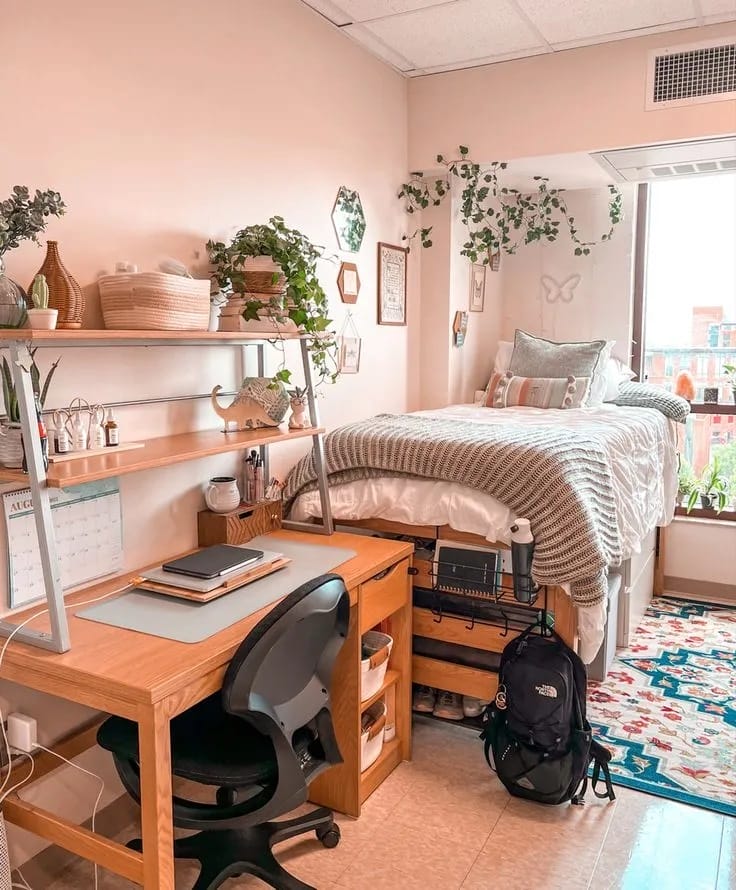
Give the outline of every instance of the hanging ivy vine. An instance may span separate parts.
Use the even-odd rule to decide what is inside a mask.
[[[456,180],[462,187],[460,202],[461,218],[469,233],[460,252],[474,262],[490,263],[493,255],[501,251],[513,255],[520,246],[543,241],[554,242],[565,229],[574,245],[574,255],[587,257],[592,247],[611,238],[615,228],[623,218],[621,193],[613,184],[608,187],[611,196],[608,205],[609,229],[594,240],[583,239],[567,206],[563,189],[550,187],[548,177],[534,176],[537,192],[531,195],[499,183],[499,173],[507,168],[507,162],[496,162],[483,166],[469,159],[469,147],[460,145],[458,159],[448,159],[438,153],[436,161],[446,171],[438,177],[428,178],[421,172],[414,172],[398,193],[398,197],[405,201],[407,213],[412,214],[432,206],[438,206],[451,194]],[[410,244],[418,238],[423,247],[432,247],[432,227],[420,227],[402,239]]]

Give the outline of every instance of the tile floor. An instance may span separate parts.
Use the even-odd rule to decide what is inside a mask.
[[[322,890],[537,890],[614,890],[725,890],[736,887],[736,820],[619,788],[613,805],[590,798],[585,807],[548,808],[511,798],[488,771],[476,733],[462,728],[418,718],[415,722],[414,761],[402,764],[366,803],[360,821],[339,816],[343,839],[337,849],[325,850],[311,835],[277,847],[279,861],[302,880]],[[91,864],[79,863],[43,890],[86,890],[93,887]],[[135,884],[100,871],[100,890],[131,890]],[[196,877],[196,867],[188,863],[177,864],[177,887],[190,889]],[[256,890],[265,886],[254,878],[243,877],[226,882],[223,890]]]

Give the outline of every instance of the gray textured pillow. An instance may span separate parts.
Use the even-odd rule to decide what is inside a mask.
[[[617,398],[613,400],[613,404],[625,407],[639,407],[656,409],[667,417],[680,423],[684,423],[691,411],[691,406],[686,400],[669,392],[661,387],[649,384],[630,382],[621,385]]]
[[[606,378],[605,371],[612,344],[605,340],[598,340],[587,342],[559,343],[534,336],[516,329],[514,347],[510,362],[509,369],[514,376],[538,378],[565,378],[570,375],[576,377],[587,377],[591,379],[590,391],[585,406],[596,406],[602,403],[605,392]]]

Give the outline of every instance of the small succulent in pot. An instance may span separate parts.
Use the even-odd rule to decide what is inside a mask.
[[[29,326],[33,329],[44,330],[55,330],[58,318],[58,310],[48,308],[49,290],[45,276],[39,273],[35,277],[30,294],[34,307],[27,310]]]
[[[729,481],[722,471],[719,458],[715,456],[705,468],[688,498],[687,510],[688,514],[695,506],[699,496],[702,509],[713,509],[718,513],[722,512],[728,504],[729,498]]]

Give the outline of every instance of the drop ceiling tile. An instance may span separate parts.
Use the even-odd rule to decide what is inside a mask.
[[[330,0],[303,0],[307,5],[330,20],[334,24],[340,26],[347,24],[351,22],[351,17]]]
[[[384,44],[411,61],[418,68],[429,68],[511,53],[524,49],[539,49],[541,40],[507,0],[457,0],[457,2],[427,8],[410,13],[357,26],[347,26],[348,33],[355,27],[364,28]]]
[[[414,11],[438,5],[446,5],[447,0],[334,0],[335,4],[339,6],[349,17],[351,22],[363,22]]]
[[[528,0],[518,0],[519,4],[529,16],[546,39],[554,44],[613,34],[623,37],[629,36],[626,32],[695,18],[692,0],[612,0]]]
[[[380,59],[396,68],[400,71],[406,73],[412,72],[415,68],[414,64],[392,48],[386,45],[362,25],[356,25],[340,29],[365,49]]]
[[[682,42],[682,38],[665,38],[666,33],[697,27],[700,23],[695,19],[678,22],[638,29],[624,33],[617,33],[584,37],[573,40],[557,42],[551,42],[550,45],[553,51],[559,51],[581,47],[608,43],[630,38],[658,34],[662,35],[662,46],[668,46],[673,42]]]

